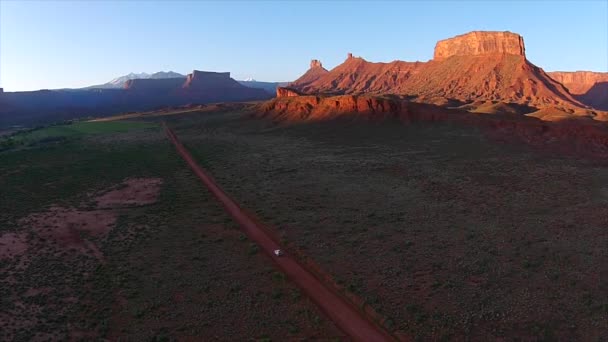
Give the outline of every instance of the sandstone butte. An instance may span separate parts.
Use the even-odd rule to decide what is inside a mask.
[[[149,79],[136,79],[127,81],[124,86],[126,94],[119,94],[127,104],[148,103],[156,103],[168,106],[181,105],[192,103],[246,101],[266,99],[270,97],[268,93],[262,89],[246,87],[230,77],[230,72],[211,72],[195,70],[185,78]]]
[[[229,88],[238,89],[251,89],[242,85],[230,77],[230,72],[211,72],[194,70],[192,73],[188,74],[186,78],[148,79],[133,79],[125,82],[124,88],[131,90],[167,90],[183,88],[184,89],[209,89],[220,88],[225,89]]]
[[[568,110],[591,109],[581,99],[571,94],[565,86],[526,59],[524,40],[519,34],[508,32],[486,32],[476,31],[439,41],[436,45],[433,59],[427,62],[415,62],[395,61],[387,63],[373,63],[349,54],[346,61],[329,71],[322,68],[321,63],[315,60],[308,71],[288,87],[299,93],[313,95],[321,94],[330,95],[391,94],[404,96],[414,101],[440,104],[461,105],[476,102],[485,103],[489,102],[494,103],[500,102],[516,104],[532,108],[528,112],[549,107],[564,108]]]
[[[523,37],[517,34],[509,32],[494,32],[475,31],[437,42],[434,52],[434,60],[439,60],[455,56],[488,55],[486,54],[509,54],[523,56],[525,57],[525,47]]]
[[[299,87],[304,87],[320,78],[328,73],[329,73],[322,65],[321,61],[313,59],[310,64],[310,68],[296,81]]]
[[[371,63],[349,53],[345,62],[329,71],[320,71],[321,63],[315,60],[306,74],[286,87],[277,90],[277,98],[258,105],[251,115],[264,117],[280,122],[289,122],[339,119],[356,120],[397,120],[403,123],[418,122],[450,122],[481,127],[488,134],[502,140],[516,140],[535,145],[608,158],[608,128],[603,121],[608,121],[608,112],[598,111],[580,102],[559,80],[567,84],[585,83],[584,87],[574,90],[587,93],[599,84],[605,84],[601,75],[568,75],[564,78],[552,77],[526,59],[524,42],[521,36],[508,32],[473,32],[438,42],[433,60],[426,62],[413,62],[395,61],[388,63]],[[495,115],[478,115],[489,112]]]

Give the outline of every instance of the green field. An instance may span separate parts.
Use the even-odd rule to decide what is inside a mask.
[[[127,132],[137,130],[154,129],[158,128],[156,124],[144,122],[110,121],[106,122],[77,122],[70,124],[66,124],[22,130],[11,135],[0,139],[0,146],[21,145],[27,146],[39,143],[58,141],[80,137],[87,135],[94,135],[114,133]]]
[[[0,202],[0,222],[11,221],[28,213],[52,204],[71,203],[80,199],[80,194],[93,189],[102,189],[127,177],[144,176],[157,173],[166,165],[166,160],[172,158],[173,152],[169,146],[161,141],[162,135],[159,124],[122,122],[110,122],[96,123],[83,122],[70,125],[48,127],[14,135],[12,139],[23,142],[0,154],[0,177],[3,197],[10,200]],[[114,136],[133,141],[129,143],[105,143],[95,138],[102,138],[110,141]],[[156,141],[142,142],[138,141],[138,136],[157,135]]]

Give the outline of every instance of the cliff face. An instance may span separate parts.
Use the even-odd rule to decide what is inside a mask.
[[[526,60],[523,39],[519,35],[508,32],[473,32],[439,42],[435,52],[436,59],[426,62],[413,62],[395,61],[388,63],[373,63],[349,54],[345,62],[328,72],[318,76],[311,81],[306,74],[306,81],[302,81],[303,77],[289,86],[304,94],[331,94],[335,95],[348,94],[393,94],[414,97],[421,102],[437,103],[442,100],[447,104],[455,100],[467,103],[475,101],[497,101],[515,103],[530,106],[566,106],[583,107],[585,106],[572,96],[563,85],[549,77],[544,71]]]
[[[548,73],[552,78],[565,86],[578,100],[587,105],[600,110],[608,110],[608,73],[584,71],[577,71],[575,72],[550,72]]]
[[[231,78],[229,72],[210,72],[194,70],[192,73],[187,75],[183,88],[196,88],[198,89],[215,88],[219,87],[224,88],[239,88],[243,86]]]
[[[276,97],[289,97],[300,96],[301,94],[297,91],[294,89],[289,88],[285,87],[277,87],[276,92]]]
[[[124,85],[124,89],[132,90],[137,91],[169,91],[180,88],[184,82],[184,78],[168,78],[166,79],[135,79],[127,80]]]
[[[525,48],[523,38],[517,34],[509,32],[500,32],[474,31],[472,32],[437,42],[434,53],[434,60],[439,60],[447,58],[451,56],[469,56],[480,55],[509,54],[523,56],[525,57]]]
[[[146,79],[132,79],[125,82],[124,88],[131,90],[144,90],[149,91],[160,90],[164,90],[168,91],[172,90],[176,90],[180,88],[189,89],[199,89],[230,88],[240,88],[244,87],[239,83],[232,79],[229,72],[210,72],[194,70],[191,74],[188,74],[186,78],[176,78],[154,79],[150,78]]]
[[[605,123],[591,120],[587,117],[577,119],[555,108],[549,108],[536,112],[534,116],[518,115],[481,115],[458,109],[448,109],[428,104],[416,103],[394,97],[362,95],[318,96],[307,95],[297,97],[277,98],[258,105],[255,112],[256,116],[271,119],[278,122],[289,123],[332,120],[337,118],[355,120],[380,121],[391,120],[407,124],[415,122],[449,122],[454,124],[478,127],[491,138],[496,138],[502,141],[517,141],[562,152],[603,158],[608,158],[608,128]],[[603,121],[608,118],[604,114]]]
[[[321,61],[316,59],[312,59],[310,65],[310,69],[317,68],[323,68]]]
[[[577,71],[575,72],[548,72],[548,75],[565,86],[572,94],[579,95],[584,94],[592,88],[597,83],[604,82],[608,82],[608,72],[604,73],[599,72],[581,71]]]

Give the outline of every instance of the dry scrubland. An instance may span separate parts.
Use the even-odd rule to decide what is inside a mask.
[[[386,328],[421,340],[554,339],[602,340],[608,330],[608,288],[603,280],[608,272],[607,232],[608,174],[605,162],[577,159],[535,150],[527,146],[491,141],[476,129],[438,123],[405,125],[389,121],[380,123],[346,120],[279,126],[262,119],[252,119],[238,111],[208,112],[170,115],[164,118],[200,163],[209,169],[225,190],[263,221],[272,224],[283,239],[297,246],[349,291],[356,293],[387,318]],[[342,339],[341,333],[257,251],[181,161],[160,130],[158,116],[131,122],[80,123],[23,133],[2,144],[0,178],[3,195],[0,209],[1,339],[24,341],[39,338],[62,340],[67,338],[190,339],[246,340],[251,339]]]
[[[49,127],[13,136],[0,153],[0,186],[2,193],[0,204],[0,340],[28,341],[37,340],[93,340],[101,338],[136,340],[281,340],[285,338],[340,339],[342,335],[310,302],[279,273],[275,272],[270,261],[259,253],[257,247],[249,242],[175,153],[157,124],[130,122],[102,122]]]
[[[484,340],[502,337],[509,339],[571,339],[593,340],[606,338],[608,329],[608,289],[602,280],[608,273],[608,234],[605,229],[608,211],[608,170],[603,162],[582,160],[534,150],[527,146],[500,143],[487,139],[479,130],[438,123],[403,125],[394,122],[374,123],[343,120],[280,127],[263,120],[245,119],[240,113],[207,114],[170,117],[169,122],[183,142],[226,190],[260,218],[273,225],[284,239],[297,245],[349,290],[358,294],[388,318],[387,327],[421,339]]]

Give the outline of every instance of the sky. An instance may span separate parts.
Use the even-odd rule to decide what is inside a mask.
[[[67,88],[75,88],[104,83],[116,77],[133,72],[175,71],[186,75],[194,69],[209,71],[230,71],[235,79],[253,78],[260,81],[293,81],[307,70],[311,59],[320,59],[328,70],[345,61],[348,51],[369,61],[384,62],[395,60],[426,61],[432,58],[436,41],[474,30],[512,31],[524,36],[528,60],[548,71],[572,71],[577,70],[608,71],[608,0],[582,1],[411,1],[278,1],[170,1],[64,1],[0,0],[0,86],[9,91]]]

